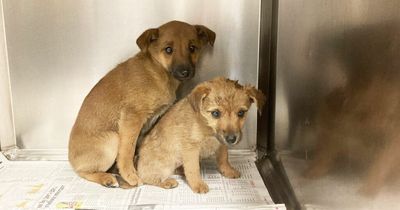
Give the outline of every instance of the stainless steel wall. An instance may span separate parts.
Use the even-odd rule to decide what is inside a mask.
[[[368,60],[381,52],[375,52],[380,49],[369,49],[378,48],[381,40],[392,39],[398,34],[398,24],[400,20],[400,2],[395,0],[373,1],[345,1],[324,0],[320,1],[296,1],[282,0],[279,4],[279,10],[277,70],[277,90],[276,139],[279,148],[304,147],[304,141],[300,145],[296,139],[304,128],[309,126],[312,115],[318,102],[332,90],[345,84],[347,72],[354,71],[363,71],[347,67],[346,61],[343,57],[353,55],[348,55],[351,50],[357,50],[365,55],[348,57],[348,59]],[[355,46],[354,41],[366,46]],[[373,32],[372,37],[366,37]],[[398,52],[392,52],[399,56]],[[376,43],[366,43],[371,41]],[[369,62],[379,62],[373,60]],[[378,57],[377,59],[386,59]]]
[[[297,0],[279,0],[278,25],[275,132],[275,143],[283,158],[283,162],[296,193],[302,203],[330,206],[334,209],[350,208],[371,209],[396,209],[400,207],[394,200],[400,198],[398,181],[391,180],[378,190],[378,194],[371,196],[378,199],[367,199],[361,195],[362,187],[372,164],[380,158],[383,145],[399,140],[383,140],[385,134],[393,132],[389,126],[398,126],[400,109],[390,114],[385,108],[390,107],[400,107],[398,103],[400,74],[400,2],[396,0],[375,1],[371,0],[323,0],[319,1]],[[333,168],[325,175],[307,177],[307,169],[313,162],[308,159],[319,158],[324,155],[315,156],[322,147],[317,147],[318,141],[331,147],[343,147],[345,151],[340,157],[346,157],[339,168]],[[359,115],[358,123],[355,123],[354,118],[344,118],[342,107],[348,107],[348,116],[352,116],[359,107],[369,111]],[[327,103],[332,105],[328,118],[327,111],[321,111]],[[338,158],[325,149],[323,154],[332,159]],[[387,161],[383,167],[399,167],[395,163]],[[347,97],[343,100],[334,95],[339,91]],[[368,136],[370,131],[376,131],[382,135]],[[336,145],[328,143],[334,138],[339,138]],[[357,134],[352,133],[361,128],[368,128]],[[330,130],[321,136],[321,129]],[[388,121],[390,117],[390,123],[379,124]],[[366,167],[359,170],[360,165]],[[322,114],[325,119],[320,121]],[[361,146],[355,146],[361,142]]]
[[[8,59],[6,43],[5,34],[3,30],[3,33],[0,33],[0,121],[2,125],[0,128],[0,145],[2,149],[13,147],[15,144],[15,135],[13,119],[11,99],[10,80],[8,68]],[[0,16],[0,28],[4,28],[4,21],[3,16]],[[2,12],[3,5],[0,1],[0,8]]]
[[[155,27],[174,19],[207,26],[216,32],[217,36],[215,47],[204,55],[195,79],[184,87],[183,92],[187,92],[198,82],[221,75],[236,79],[243,83],[257,83],[259,14],[260,0],[222,0],[218,1],[206,0],[174,0],[170,1],[158,0],[140,1],[122,0],[110,1],[104,0],[96,1],[92,0],[78,1],[36,0],[32,1],[14,0],[4,0],[5,33],[7,40],[8,57],[17,144],[21,149],[55,149],[67,147],[69,133],[83,99],[89,91],[103,75],[119,63],[138,52],[138,48],[135,43],[137,37],[147,28]],[[244,140],[237,148],[247,149],[255,147],[256,129],[256,114],[254,110],[250,114],[244,133]]]

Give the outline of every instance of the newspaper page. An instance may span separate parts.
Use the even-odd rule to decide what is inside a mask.
[[[229,179],[224,177],[217,171],[215,161],[208,160],[202,161],[201,168],[202,177],[209,186],[209,192],[205,194],[199,194],[193,193],[183,177],[177,175],[173,176],[179,183],[178,187],[171,189],[163,189],[155,186],[145,185],[131,189],[107,188],[80,178],[75,174],[67,161],[9,161],[1,154],[0,161],[0,209],[158,209],[162,210],[177,209],[213,209],[217,210],[228,209],[266,209],[277,210],[286,209],[283,204],[274,204],[256,168],[253,157],[232,158],[230,163],[243,174],[239,179]]]

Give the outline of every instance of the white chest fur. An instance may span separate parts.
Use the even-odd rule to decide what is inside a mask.
[[[205,137],[207,138],[203,140],[201,145],[200,158],[206,158],[211,156],[214,155],[217,150],[220,146],[221,145],[217,139],[215,137],[211,136],[209,137]]]

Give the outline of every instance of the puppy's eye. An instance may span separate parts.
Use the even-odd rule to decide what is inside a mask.
[[[240,110],[237,114],[238,117],[240,118],[244,117],[244,116],[246,112],[245,110]]]
[[[190,46],[189,47],[189,51],[192,53],[194,53],[196,50],[197,49],[196,46],[192,45]]]
[[[211,115],[216,119],[218,119],[220,116],[220,111],[219,110],[215,110],[211,112]]]
[[[167,54],[172,54],[173,50],[171,47],[167,47],[166,46],[165,51]]]

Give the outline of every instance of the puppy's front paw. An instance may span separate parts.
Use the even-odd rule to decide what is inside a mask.
[[[239,178],[241,175],[241,173],[235,169],[231,167],[224,167],[220,168],[220,173],[224,176],[228,178]]]
[[[136,173],[131,172],[129,173],[128,173],[124,176],[122,176],[125,181],[130,185],[133,186],[139,186],[143,184],[142,180],[138,177]]]
[[[198,193],[207,193],[209,190],[208,186],[205,182],[201,181],[200,181],[195,184],[191,186],[193,192]]]

